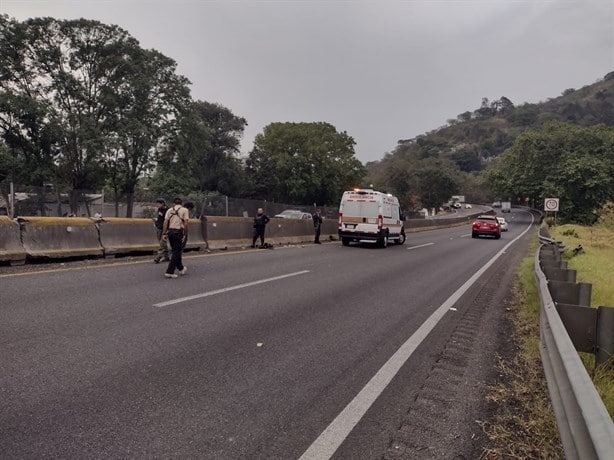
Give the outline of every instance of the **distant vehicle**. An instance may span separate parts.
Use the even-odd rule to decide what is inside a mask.
[[[501,231],[508,231],[508,224],[504,217],[497,217],[496,218],[499,223]]]
[[[359,189],[351,191],[347,191],[343,193],[339,209],[338,233],[343,245],[347,246],[352,242],[362,242],[375,243],[380,247],[385,248],[391,240],[398,244],[403,244],[406,239],[403,223],[404,217],[400,209],[398,199],[391,195],[369,189]]]
[[[312,215],[309,213],[298,210],[285,210],[280,213],[273,216],[276,218],[299,219],[312,219]]]
[[[492,203],[492,207],[495,208],[501,207],[501,203],[500,201],[496,201]]]
[[[463,208],[461,207],[463,206],[459,203],[457,202],[452,205],[452,206],[457,209]]]
[[[501,212],[507,213],[511,212],[511,202],[507,201],[503,201],[505,202],[501,202]]]
[[[472,209],[472,205],[470,204],[465,204],[465,209]]]
[[[472,225],[472,238],[477,238],[481,235],[488,235],[493,236],[498,240],[501,236],[501,229],[498,221],[496,217],[489,215],[479,215]]]

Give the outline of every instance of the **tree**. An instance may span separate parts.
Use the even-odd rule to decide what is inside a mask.
[[[4,129],[4,136],[10,145],[17,145],[26,157],[26,163],[30,163],[30,155],[35,161],[41,158],[43,165],[54,164],[56,174],[73,188],[71,210],[76,211],[76,195],[83,189],[89,189],[101,185],[103,178],[102,152],[105,143],[104,125],[108,112],[109,97],[117,89],[115,76],[122,60],[124,44],[131,40],[125,32],[116,27],[106,26],[94,21],[60,21],[50,18],[34,18],[19,24],[4,17],[3,24],[8,32],[2,41],[2,72],[4,76],[2,86],[2,98],[8,108],[4,113],[12,115],[14,122]]]
[[[144,50],[132,45],[127,51],[124,74],[111,106],[114,110],[111,114],[113,138],[111,155],[107,155],[106,164],[110,171],[112,180],[127,199],[127,216],[131,218],[135,189],[141,176],[153,169],[156,150],[169,141],[178,129],[177,121],[190,104],[190,98],[187,78],[175,74],[176,62],[154,50]]]
[[[0,85],[0,127],[6,143],[24,154],[26,164],[39,163],[40,177],[49,180],[49,168],[64,182],[72,187],[71,210],[76,211],[78,195],[86,189],[97,189],[103,184],[106,174],[111,174],[111,180],[128,198],[128,215],[131,215],[134,190],[140,176],[152,166],[155,150],[172,130],[177,113],[189,101],[188,80],[175,74],[176,63],[157,52],[141,49],[137,41],[121,28],[87,20],[58,21],[52,18],[34,18],[19,24],[4,16],[0,20],[0,69],[3,76]]]
[[[456,172],[458,171],[452,163],[447,160],[435,159],[425,159],[417,167],[415,172],[418,184],[418,192],[422,205],[427,208],[438,208],[444,203],[448,201],[452,195],[456,194],[458,190],[458,184],[456,178]]]
[[[5,16],[0,16],[0,91],[0,134],[10,153],[11,159],[10,175],[13,182],[17,181],[41,186],[55,177],[55,167],[54,162],[59,153],[58,144],[60,137],[59,129],[48,101],[44,99],[45,89],[44,80],[31,61],[31,45],[27,27]],[[44,205],[39,210],[44,216]]]
[[[184,195],[188,191],[217,192],[227,195],[241,195],[244,191],[246,178],[242,163],[237,157],[240,145],[240,138],[247,123],[245,119],[234,115],[230,110],[220,105],[197,100],[179,116],[177,131],[171,141],[160,153],[152,187],[163,193],[168,193],[169,188],[176,193],[189,187],[187,191],[179,193]]]
[[[520,196],[528,197],[538,204],[548,197],[560,198],[561,207],[559,213],[562,219],[584,223],[593,223],[598,217],[597,213],[607,201],[614,199],[614,128],[599,125],[588,128],[560,122],[549,122],[537,129],[526,131],[517,138],[513,146],[498,159],[496,166],[489,174],[489,180],[494,192],[501,196]]]
[[[321,205],[337,203],[344,190],[356,186],[365,174],[364,166],[354,157],[355,140],[344,132],[337,132],[332,125],[322,122],[312,123],[273,123],[265,127],[264,131],[256,136],[253,149],[249,156],[247,164],[249,176],[254,184],[256,194],[259,198],[290,203],[316,203]]]
[[[240,141],[247,123],[244,118],[236,116],[227,108],[221,105],[202,101],[195,101],[194,108],[196,114],[209,131],[209,148],[200,150],[200,155],[195,156],[194,172],[198,178],[199,190],[204,191],[218,191],[226,195],[238,194],[241,186],[243,173],[242,165],[236,156],[240,153]]]

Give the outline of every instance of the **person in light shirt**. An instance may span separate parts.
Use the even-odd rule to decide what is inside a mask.
[[[168,241],[171,247],[171,257],[166,271],[164,276],[167,278],[177,278],[176,269],[180,275],[185,275],[188,269],[183,265],[182,258],[183,247],[188,235],[189,213],[188,209],[183,206],[181,197],[173,199],[173,206],[166,211],[163,227],[163,238]]]

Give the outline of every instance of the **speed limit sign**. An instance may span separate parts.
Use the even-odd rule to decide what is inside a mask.
[[[557,198],[545,198],[544,210],[550,212],[555,212],[559,210],[559,199]]]

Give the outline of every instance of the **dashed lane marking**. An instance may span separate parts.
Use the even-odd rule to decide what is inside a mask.
[[[220,294],[231,291],[245,288],[260,284],[271,282],[308,273],[309,273],[309,270],[304,270],[302,271],[296,272],[278,276],[254,281],[216,290],[194,295],[173,299],[163,302],[154,304],[153,307],[164,307],[201,298],[207,297]]]
[[[433,245],[436,243],[431,242],[429,243],[428,243],[420,245],[409,247],[406,249],[411,250],[421,248]]]

